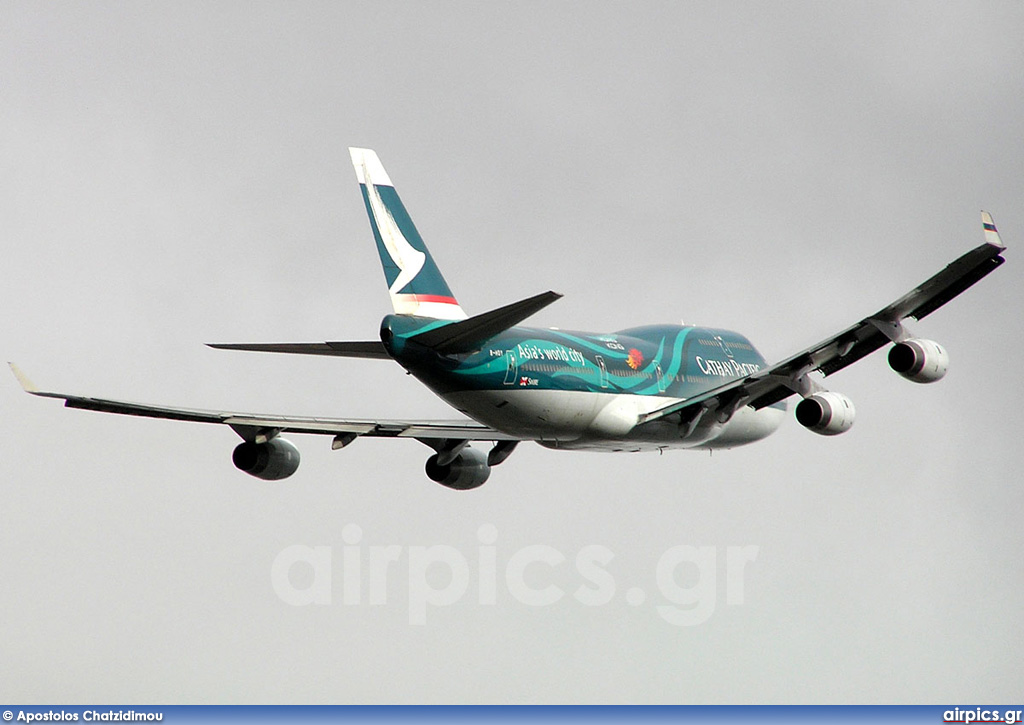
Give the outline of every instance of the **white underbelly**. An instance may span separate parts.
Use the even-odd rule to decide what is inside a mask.
[[[556,448],[608,450],[651,450],[671,447],[729,448],[765,438],[779,428],[785,411],[775,408],[754,409],[742,408],[724,425],[711,421],[690,431],[670,420],[657,421],[636,427],[638,416],[676,402],[676,398],[569,391],[515,389],[498,391],[466,391],[448,394],[443,397],[452,406],[479,421],[507,433],[533,439]]]
[[[505,391],[466,391],[447,394],[443,397],[449,404],[477,420],[508,433],[547,440],[573,440],[583,435],[604,406],[609,403],[612,396],[580,391],[563,391],[514,389]]]

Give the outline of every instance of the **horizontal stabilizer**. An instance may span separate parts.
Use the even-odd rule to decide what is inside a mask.
[[[329,341],[316,343],[207,343],[209,347],[220,349],[316,355],[380,359],[391,359],[382,343],[378,341]]]
[[[512,327],[562,297],[563,295],[550,291],[499,308],[414,335],[410,339],[443,354],[470,352],[479,348],[483,342]]]

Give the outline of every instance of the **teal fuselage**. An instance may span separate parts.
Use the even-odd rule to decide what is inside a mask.
[[[766,367],[766,361],[743,335],[725,330],[690,326],[650,325],[604,334],[515,326],[493,337],[472,352],[444,355],[417,343],[412,336],[449,323],[400,315],[387,315],[381,324],[381,338],[393,358],[450,404],[479,421],[505,431],[537,438],[540,442],[559,447],[642,450],[649,448],[711,446],[713,441],[730,446],[758,440],[776,429],[784,405],[740,416],[732,433],[722,438],[728,426],[709,422],[685,433],[671,420],[636,427],[637,416],[704,392],[736,378],[747,377]]]

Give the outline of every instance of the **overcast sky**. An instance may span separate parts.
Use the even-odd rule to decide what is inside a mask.
[[[552,288],[566,297],[534,318],[537,324],[596,330],[679,320],[740,330],[773,362],[879,309],[982,240],[979,208],[991,211],[1009,248],[1006,266],[911,330],[948,347],[952,368],[943,382],[923,387],[901,380],[878,353],[828,380],[857,403],[858,423],[840,438],[816,437],[790,419],[773,438],[737,451],[626,455],[556,452],[525,444],[475,492],[451,492],[423,476],[428,449],[413,441],[365,440],[333,453],[326,438],[294,436],[304,461],[294,478],[271,484],[242,475],[229,462],[237,438],[229,428],[69,411],[22,393],[12,376],[0,385],[0,683],[11,702],[544,702],[932,702],[970,704],[1020,700],[1024,586],[1020,360],[1024,215],[1024,6],[1020,2],[714,3],[187,3],[0,3],[0,350],[45,389],[199,407],[331,416],[452,418],[453,412],[392,363],[211,351],[202,342],[373,339],[390,304],[346,146],[376,148],[462,306],[473,314]],[[452,605],[427,608],[425,625],[411,624],[414,547],[448,546],[469,562],[469,590]],[[273,584],[274,563],[297,547],[327,547],[332,575],[329,604],[290,605]],[[712,615],[691,627],[669,623],[657,607],[670,603],[655,570],[678,547],[703,547],[718,578],[686,561],[674,570],[676,589],[710,587]],[[400,546],[382,605],[343,603],[344,550],[357,532],[364,560],[372,546]],[[547,607],[522,603],[505,580],[508,561],[536,546],[565,556],[561,564],[532,563],[524,580],[534,590],[556,585],[566,596]],[[616,585],[611,602],[589,607],[572,595],[586,580],[573,562],[593,545],[615,556],[602,567]],[[479,603],[481,527],[496,553],[496,603]],[[292,566],[286,587],[323,586],[310,563]],[[438,563],[428,585],[449,592],[457,578]],[[757,555],[729,578],[729,550]]]

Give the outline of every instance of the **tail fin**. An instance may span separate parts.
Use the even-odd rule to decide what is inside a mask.
[[[451,320],[465,319],[467,315],[458,304],[421,238],[375,152],[369,149],[349,148],[361,189],[396,314]]]

